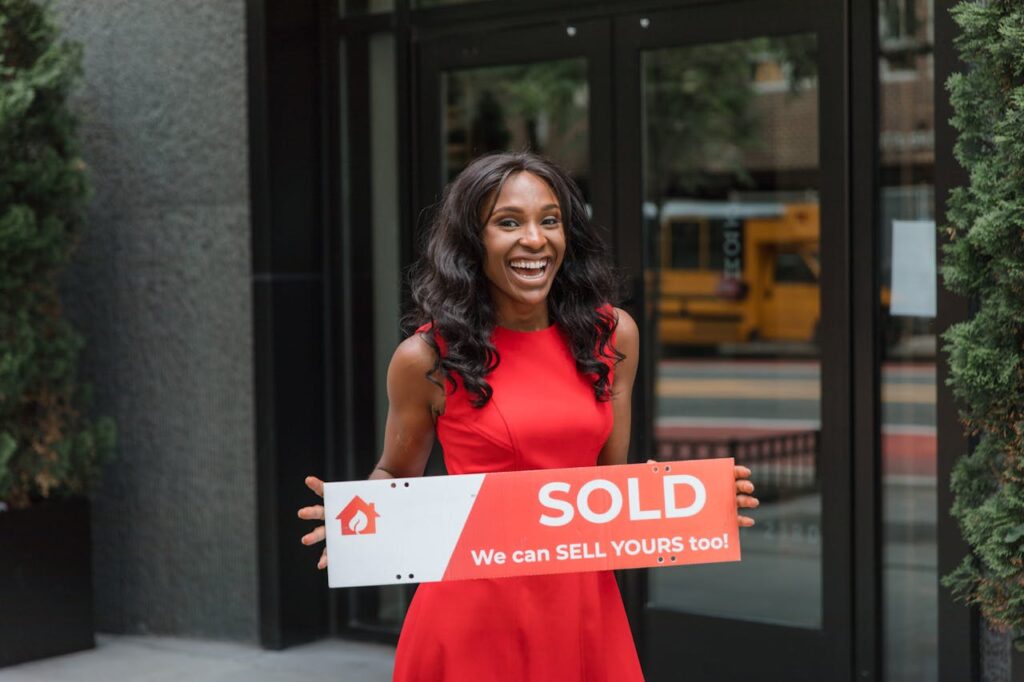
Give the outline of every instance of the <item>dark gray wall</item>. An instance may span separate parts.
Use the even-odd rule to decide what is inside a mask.
[[[102,631],[169,633],[256,641],[258,632],[250,223],[248,176],[245,4],[242,0],[61,0],[54,5],[69,36],[85,44],[84,83],[74,98],[95,193],[89,213],[89,227],[66,283],[67,313],[89,337],[81,372],[95,385],[96,411],[116,417],[119,430],[118,458],[105,473],[94,506],[97,623]]]

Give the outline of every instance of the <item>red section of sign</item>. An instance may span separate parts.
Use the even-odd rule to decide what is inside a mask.
[[[376,533],[376,519],[381,516],[375,509],[375,504],[366,502],[358,496],[354,496],[352,500],[348,503],[336,517],[340,522],[342,535],[367,535]]]
[[[486,476],[445,572],[444,580],[660,566],[740,560],[733,459],[706,460],[589,468],[528,471]]]

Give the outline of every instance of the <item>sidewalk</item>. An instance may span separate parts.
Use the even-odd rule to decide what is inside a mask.
[[[394,650],[389,646],[331,639],[278,651],[266,651],[252,645],[161,637],[99,635],[95,650],[0,669],[0,682],[182,682],[293,682],[297,680],[328,680],[332,682],[386,682],[390,680]]]

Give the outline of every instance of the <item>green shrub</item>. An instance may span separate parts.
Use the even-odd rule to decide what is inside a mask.
[[[968,71],[952,75],[947,84],[955,114],[951,122],[959,132],[954,154],[969,174],[969,184],[953,191],[948,206],[949,228],[942,275],[947,287],[977,303],[977,312],[970,320],[953,326],[943,335],[950,365],[949,384],[961,406],[961,416],[967,433],[979,440],[976,448],[955,465],[951,481],[956,500],[952,510],[972,551],[944,582],[962,602],[978,606],[989,622],[1000,628],[1024,629],[1024,5],[1018,0],[964,0],[952,10],[961,32],[955,43]]]
[[[58,287],[61,270],[67,264],[83,222],[83,215],[89,192],[85,165],[78,156],[75,121],[67,106],[67,93],[81,73],[79,46],[61,40],[47,8],[29,0],[0,0],[0,500],[18,508],[51,495],[85,495],[101,466],[114,450],[115,430],[111,419],[89,420],[85,413],[88,403],[87,388],[76,383],[76,366],[83,339],[62,317]]]

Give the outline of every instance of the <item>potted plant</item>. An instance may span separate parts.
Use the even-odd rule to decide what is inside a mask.
[[[110,419],[89,420],[87,388],[76,382],[77,357],[84,341],[61,315],[58,280],[80,232],[89,191],[83,162],[77,157],[76,123],[67,106],[67,94],[80,74],[80,47],[60,39],[48,9],[30,0],[0,0],[0,307],[0,666],[94,646],[89,511],[86,495],[101,466],[113,450],[115,431]]]

